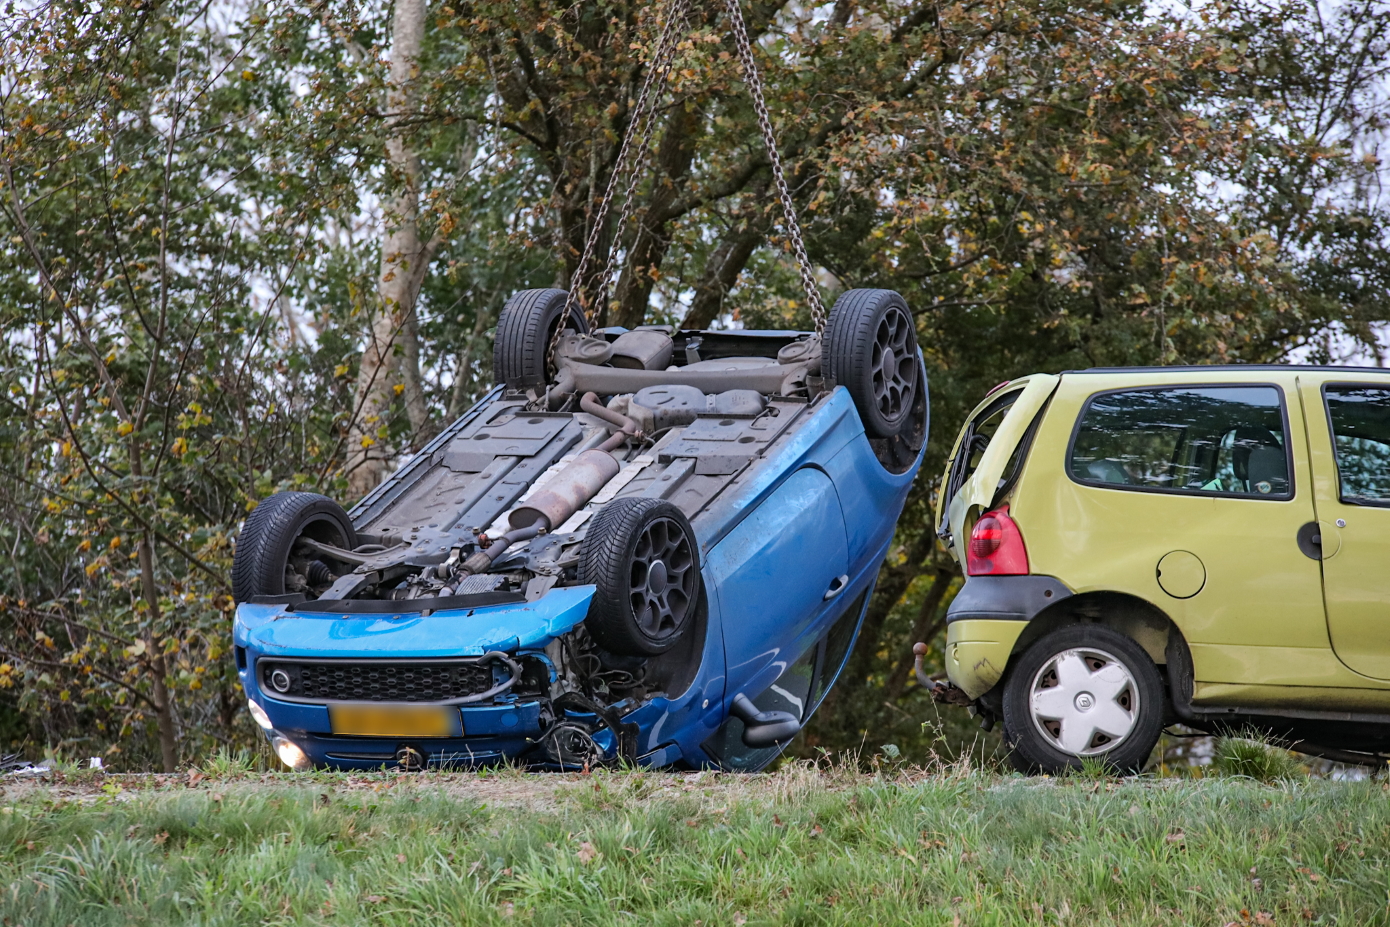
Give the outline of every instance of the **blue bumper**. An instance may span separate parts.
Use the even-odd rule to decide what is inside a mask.
[[[406,610],[394,614],[354,615],[291,612],[283,605],[241,604],[236,611],[234,635],[239,676],[245,692],[265,710],[277,732],[295,742],[317,765],[366,769],[394,763],[399,739],[333,736],[327,706],[279,700],[259,686],[255,662],[266,655],[306,658],[460,657],[500,650],[516,654],[539,653],[557,636],[573,629],[586,616],[594,586],[557,588],[537,602],[440,611],[427,615]],[[433,765],[481,765],[532,750],[541,731],[540,703],[503,696],[494,705],[461,706],[463,738],[430,739],[419,744]]]
[[[256,662],[263,657],[330,658],[416,658],[478,656],[493,650],[543,658],[544,647],[585,619],[594,586],[554,588],[537,602],[440,611],[428,615],[409,611],[392,614],[354,615],[291,612],[283,605],[240,604],[235,615],[234,640],[239,677],[246,694],[264,709],[277,733],[296,743],[315,765],[346,769],[377,769],[394,764],[398,748],[408,743],[422,753],[431,766],[481,766],[519,757],[538,758],[537,743],[542,732],[541,702],[503,694],[493,704],[460,707],[463,737],[421,739],[333,735],[327,706],[280,700],[259,686]],[[683,759],[701,766],[709,762],[698,746],[722,720],[722,673],[709,680],[703,671],[686,692],[674,699],[654,698],[621,719],[639,727],[638,749],[643,765],[666,765]],[[601,727],[593,739],[612,758],[618,747],[611,732]]]

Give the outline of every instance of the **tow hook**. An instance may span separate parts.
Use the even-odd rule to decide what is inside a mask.
[[[925,643],[920,642],[913,644],[914,662],[914,672],[918,681],[929,693],[935,702],[970,708],[975,702],[965,692],[953,683],[928,676],[923,665],[923,659],[929,648]]]

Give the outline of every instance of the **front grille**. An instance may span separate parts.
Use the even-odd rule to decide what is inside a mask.
[[[270,696],[292,700],[331,701],[440,702],[476,695],[494,687],[492,666],[472,660],[436,661],[345,661],[301,662],[262,659],[258,664],[261,687]]]

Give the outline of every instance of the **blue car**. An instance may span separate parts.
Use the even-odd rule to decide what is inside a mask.
[[[566,314],[564,290],[527,290],[511,298],[500,316],[494,356],[497,386],[351,510],[315,493],[283,492],[262,501],[241,526],[233,568],[235,659],[251,712],[288,767],[354,769],[468,767],[511,760],[534,768],[571,769],[611,762],[657,767],[758,770],[775,758],[815,711],[847,660],[925,445],[929,420],[926,376],[908,306],[891,290],[852,290],[839,297],[821,334],[780,331],[678,331],[662,326],[589,331],[580,314]]]

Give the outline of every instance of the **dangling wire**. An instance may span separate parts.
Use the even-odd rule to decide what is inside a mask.
[[[657,44],[651,64],[638,96],[605,192],[594,213],[590,231],[573,278],[562,313],[546,354],[553,358],[566,324],[579,300],[579,290],[603,230],[604,222],[619,182],[625,171],[634,135],[640,135],[636,160],[631,168],[617,224],[614,244],[609,248],[605,266],[594,287],[596,295],[585,316],[591,330],[596,326],[598,313],[616,264],[617,240],[631,215],[634,192],[647,158],[656,121],[654,85],[668,75],[680,31],[689,10],[689,0],[670,0],[667,19]]]
[[[744,74],[745,83],[753,99],[755,110],[785,218],[786,230],[793,247],[803,288],[809,304],[816,334],[823,336],[826,321],[824,308],[804,246],[795,208],[785,180],[776,142],[765,103],[762,83],[751,49],[739,0],[725,0]]]

